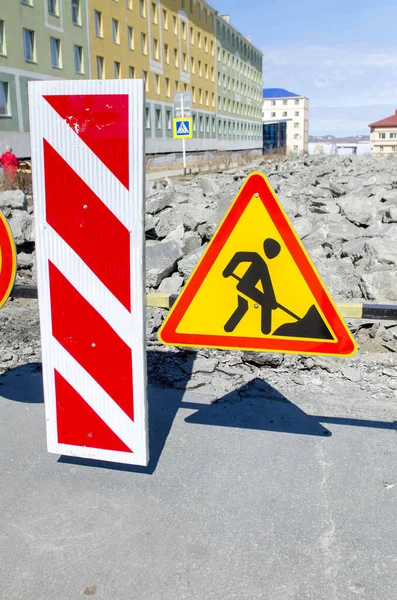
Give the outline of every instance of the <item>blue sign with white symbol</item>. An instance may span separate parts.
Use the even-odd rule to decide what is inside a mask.
[[[174,118],[174,138],[192,138],[192,118]]]

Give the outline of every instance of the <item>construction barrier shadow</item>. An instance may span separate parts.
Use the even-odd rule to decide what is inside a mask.
[[[147,467],[136,466],[97,460],[78,458],[66,456],[61,456],[57,462],[145,474],[152,474],[155,470],[164,447],[173,422],[179,408],[181,408],[186,386],[190,379],[196,355],[195,351],[182,351],[168,352],[148,351],[147,356],[148,386],[149,443],[149,463]]]
[[[281,393],[261,379],[255,378],[237,390],[226,395],[210,405],[206,404],[187,402],[182,402],[182,408],[189,409],[197,409],[196,412],[185,418],[186,423],[249,429],[305,435],[320,436],[330,436],[333,434],[322,424],[331,424],[360,427],[376,428],[397,431],[397,422],[391,422],[328,416],[322,416],[307,414],[299,407],[291,402]]]
[[[178,410],[196,411],[185,418],[185,423],[221,427],[227,427],[314,436],[331,436],[331,431],[327,428],[328,424],[397,430],[397,423],[384,421],[313,415],[306,413],[264,380],[255,378],[240,388],[221,397],[211,404],[199,402],[183,401],[186,388],[191,376],[196,355],[196,351],[157,352],[148,352],[148,392],[150,461],[148,466],[144,467],[80,458],[61,456],[57,462],[77,465],[146,474],[152,474],[156,468]],[[12,369],[0,376],[0,395],[12,401],[23,403],[43,403],[43,395],[41,363],[29,363]]]

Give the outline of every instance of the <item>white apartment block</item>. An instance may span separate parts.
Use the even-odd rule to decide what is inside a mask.
[[[286,155],[293,155],[308,154],[309,112],[309,101],[306,97],[278,88],[265,88],[263,91],[262,120],[264,124],[282,122],[286,122]]]

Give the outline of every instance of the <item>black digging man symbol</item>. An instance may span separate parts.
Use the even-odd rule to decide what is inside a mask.
[[[276,296],[266,260],[258,252],[246,252],[242,251],[235,253],[223,272],[223,278],[232,277],[238,281],[236,288],[237,292],[237,307],[224,326],[225,332],[230,333],[234,331],[250,308],[248,300],[254,301],[253,308],[261,308],[261,331],[263,335],[270,335],[272,330],[272,311],[280,309],[295,320],[294,322],[281,325],[271,335],[302,338],[323,339],[333,340],[333,337],[315,305],[310,306],[305,315],[301,317],[282,305],[277,301]],[[264,254],[267,260],[272,260],[280,254],[281,250],[280,242],[268,237],[263,244]],[[236,275],[235,270],[242,263],[250,264],[242,277]],[[296,292],[291,289],[292,298]],[[263,290],[259,289],[259,284]]]

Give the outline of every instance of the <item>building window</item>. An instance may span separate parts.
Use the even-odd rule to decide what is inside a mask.
[[[146,18],[146,0],[140,0],[140,13],[141,17]]]
[[[9,101],[8,83],[6,82],[1,82],[0,80],[0,117],[5,116],[10,116]]]
[[[179,66],[179,60],[178,49],[174,48],[174,66],[177,67]]]
[[[215,94],[213,93],[211,94],[212,98],[212,107],[215,108]]]
[[[205,95],[205,102],[206,106],[209,106],[209,94],[208,90],[206,90]]]
[[[161,130],[162,126],[161,119],[161,109],[157,109],[156,107],[155,112],[156,124],[156,128],[157,130]]]
[[[146,34],[142,32],[141,35],[141,52],[143,55],[147,55],[147,38]]]
[[[71,0],[72,14],[72,22],[77,25],[81,25],[80,8],[80,0]]]
[[[95,30],[96,36],[102,38],[103,36],[102,17],[102,13],[98,11],[94,10],[94,18]]]
[[[177,24],[177,20],[176,16],[173,16],[173,32],[176,36],[178,32]]]
[[[390,133],[390,139],[397,139],[397,133]]]
[[[134,50],[134,36],[133,27],[129,26],[127,26],[127,39],[128,47],[130,50]]]
[[[194,45],[194,31],[193,27],[190,27],[190,44]]]
[[[191,58],[191,71],[194,75],[195,71],[195,60],[193,56]]]
[[[294,128],[299,128],[299,123],[297,122],[294,123]]]
[[[196,101],[196,89],[193,85],[192,88],[192,100],[194,104]]]
[[[157,2],[152,2],[152,9],[153,19],[153,23],[157,25],[158,23],[158,6]]]
[[[51,61],[51,63],[53,68],[61,68],[61,61],[60,40],[58,39],[50,37]]]
[[[379,139],[386,139],[386,133],[379,133]]]
[[[165,79],[166,91],[166,96],[169,97],[171,96],[170,85],[170,80],[167,76]]]
[[[135,67],[131,66],[129,66],[129,78],[131,79],[135,79]]]
[[[75,69],[76,73],[81,74],[85,73],[84,72],[83,63],[83,50],[82,46],[74,45],[74,57]]]
[[[48,11],[50,15],[59,17],[59,11],[58,0],[48,0]]]
[[[294,137],[294,139],[298,140],[300,136],[298,135],[300,134],[295,134]]]
[[[153,38],[153,51],[154,59],[157,61],[159,61],[160,56],[159,55],[159,43],[157,39],[155,38]]]
[[[151,129],[150,116],[150,109],[149,107],[145,107],[145,123],[146,129],[150,130]]]
[[[0,20],[0,55],[6,55],[6,49],[5,36],[5,32],[4,21],[2,20]]]
[[[35,34],[33,30],[23,29],[24,52],[25,61],[35,62]]]
[[[126,0],[126,8],[130,10],[134,9],[133,8],[133,0]]]
[[[160,95],[160,76],[158,74],[154,74],[155,90],[156,94]]]
[[[172,128],[172,114],[170,109],[167,109],[166,112],[166,124],[167,130],[171,130]]]
[[[272,106],[275,106],[276,104],[276,100],[272,100],[271,103]]]
[[[394,146],[392,146],[392,152],[395,152],[396,147]]]
[[[295,117],[299,117],[299,111],[295,111],[294,114]]]
[[[164,59],[166,64],[169,64],[169,48],[168,44],[164,44]]]
[[[299,105],[299,99],[295,99],[294,103],[295,105]]]
[[[384,151],[384,147],[382,146],[380,146],[380,152],[383,152]]]
[[[197,128],[197,119],[196,114],[193,114],[192,119],[192,126],[193,132],[196,132]]]
[[[200,133],[203,133],[204,131],[204,120],[202,115],[200,115],[199,118],[199,129]]]
[[[197,2],[196,9],[196,16],[197,20],[200,20],[201,14],[201,5],[198,3]]]
[[[175,82],[175,91],[178,92],[179,90],[179,82],[177,79]]]
[[[202,63],[199,59],[198,61],[198,71],[199,77],[202,77]]]
[[[113,43],[118,44],[120,43],[119,36],[119,21],[114,19],[112,19],[112,39]]]
[[[120,79],[120,62],[114,61],[114,79]]]
[[[163,26],[165,30],[168,30],[168,14],[167,10],[163,9]]]
[[[183,71],[187,72],[188,70],[187,55],[184,51],[182,54],[183,62]]]
[[[211,81],[213,82],[215,81],[214,76],[214,67],[211,67]]]
[[[271,117],[274,117],[272,118],[276,117],[276,112],[271,112]]]
[[[203,89],[199,88],[199,104],[202,105],[203,103],[203,99],[202,90]]]
[[[287,117],[288,113],[284,111],[282,114],[283,117]]]
[[[142,78],[144,82],[145,86],[145,91],[148,92],[149,90],[149,79],[147,75],[147,71],[143,70],[142,73]]]
[[[201,48],[201,34],[199,31],[197,34],[197,39],[198,47]]]
[[[96,60],[97,66],[97,78],[100,79],[104,79],[104,58],[99,56],[98,55]]]

